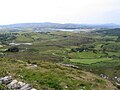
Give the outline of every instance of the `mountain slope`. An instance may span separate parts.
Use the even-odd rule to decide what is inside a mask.
[[[10,75],[18,80],[20,80],[29,83],[34,87],[39,90],[80,90],[113,90],[115,88],[112,84],[112,83],[97,76],[88,72],[83,71],[76,69],[75,69],[68,67],[62,66],[59,64],[52,63],[48,62],[38,61],[28,62],[32,64],[27,64],[29,63],[24,61],[18,60],[17,60],[1,58],[0,61],[0,74],[1,78],[3,76]]]
[[[36,27],[43,28],[50,28],[65,29],[77,29],[84,28],[82,29],[91,28],[120,28],[120,25],[112,24],[76,24],[68,23],[64,24],[56,23],[44,22],[46,23],[20,23],[16,24],[4,25],[0,26],[0,27],[5,28],[38,28]]]

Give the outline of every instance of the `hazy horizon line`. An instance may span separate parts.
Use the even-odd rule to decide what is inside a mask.
[[[103,25],[107,24],[120,25],[120,24],[116,23],[77,23],[73,22],[73,23],[72,22],[68,23],[70,22],[65,23],[57,22],[20,22],[16,23],[18,22],[14,23],[4,24],[0,24],[0,26],[10,25],[19,24],[26,24],[39,23],[50,23],[59,24],[76,24],[89,25]]]

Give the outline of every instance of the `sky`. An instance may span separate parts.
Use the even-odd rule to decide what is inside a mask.
[[[62,23],[70,23],[89,24],[98,24],[113,23],[120,24],[120,0],[0,0],[0,25],[10,24],[19,23],[24,23],[41,22],[45,22]]]

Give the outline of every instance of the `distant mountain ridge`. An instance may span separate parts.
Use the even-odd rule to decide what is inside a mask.
[[[44,22],[46,23],[21,23],[15,24],[5,25],[1,25],[0,27],[3,28],[48,28],[63,29],[85,29],[83,28],[87,29],[88,27],[88,29],[93,28],[120,28],[120,25],[112,24],[114,23],[104,24],[76,24],[68,23],[64,24],[56,23]]]

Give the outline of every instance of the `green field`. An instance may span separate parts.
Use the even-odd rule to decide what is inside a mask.
[[[111,58],[101,58],[97,59],[70,59],[71,62],[73,62],[85,64],[91,64],[101,62],[106,62],[112,60]]]
[[[101,58],[99,57],[106,55],[102,53],[98,53],[88,52],[79,52],[81,53],[78,52],[76,53],[69,53],[68,55],[72,58],[74,58],[79,59],[80,58],[82,59],[86,58],[84,59],[88,58],[88,59]]]

